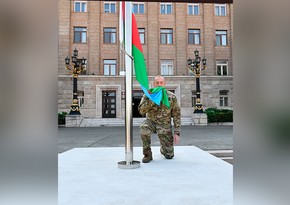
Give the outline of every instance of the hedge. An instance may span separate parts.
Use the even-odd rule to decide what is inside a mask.
[[[211,108],[207,108],[205,111],[205,112],[207,115],[208,119],[208,123],[228,122],[233,122],[233,110],[223,109]]]
[[[65,117],[67,114],[67,112],[62,112],[58,113],[58,124],[61,125],[65,125]]]

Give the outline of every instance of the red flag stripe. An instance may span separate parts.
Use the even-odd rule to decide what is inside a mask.
[[[143,54],[143,52],[139,36],[139,34],[136,21],[135,16],[132,12],[132,44],[138,48],[138,50],[140,50]]]
[[[125,18],[125,3],[126,2],[122,1],[122,12],[123,22]]]

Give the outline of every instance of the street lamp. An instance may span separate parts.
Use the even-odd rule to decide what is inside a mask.
[[[200,77],[201,71],[205,69],[206,67],[206,61],[205,57],[201,60],[200,55],[199,57],[199,52],[197,49],[194,51],[195,57],[195,59],[193,60],[189,58],[187,61],[189,66],[188,69],[195,75],[196,79],[196,104],[194,108],[194,113],[203,113],[203,107],[201,103],[200,92],[201,92],[200,87]],[[202,62],[202,66],[201,64]]]
[[[73,54],[71,57],[72,61],[71,59],[72,64],[70,66],[70,58],[67,56],[65,59],[66,70],[67,69],[71,71],[72,71],[73,79],[73,102],[71,106],[69,115],[81,115],[80,110],[77,95],[77,79],[79,74],[86,69],[85,64],[86,66],[86,59],[83,57],[82,59],[78,59],[78,51],[76,48],[73,50]]]

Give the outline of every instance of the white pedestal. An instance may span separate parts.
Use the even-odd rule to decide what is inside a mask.
[[[207,126],[207,115],[204,113],[193,113],[192,120],[193,118],[193,122],[195,126]]]
[[[128,205],[233,205],[233,166],[230,164],[202,150],[193,146],[176,146],[174,159],[169,160],[165,159],[160,153],[159,146],[152,147],[153,159],[150,163],[141,163],[141,167],[137,169],[122,169],[118,168],[118,161],[122,160],[124,156],[124,147],[96,148],[76,148],[60,154],[58,158],[58,205],[113,205],[117,204]],[[134,147],[134,158],[141,161],[143,156],[141,147]]]
[[[66,127],[80,127],[81,121],[82,123],[83,117],[81,115],[66,115]]]

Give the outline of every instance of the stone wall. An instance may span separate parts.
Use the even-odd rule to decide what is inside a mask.
[[[81,113],[84,117],[97,118],[101,118],[102,100],[102,90],[116,90],[117,98],[116,96],[117,104],[117,118],[124,118],[125,102],[121,97],[121,92],[125,91],[124,78],[123,76],[112,76],[108,77],[102,76],[79,76],[78,81],[78,90],[84,91],[84,107],[81,108]],[[219,107],[219,90],[229,90],[229,106],[224,108],[232,109],[233,105],[233,76],[201,76],[201,101],[205,109],[209,107]],[[183,117],[191,117],[193,112],[192,101],[192,91],[195,90],[195,78],[187,76],[176,76],[172,77],[166,77],[167,83],[167,89],[174,90],[180,104]],[[58,112],[69,112],[70,106],[72,102],[72,92],[73,84],[72,77],[67,75],[60,75],[58,82]],[[141,91],[139,84],[135,79],[133,82],[133,90],[137,90]],[[148,79],[152,82],[154,77],[152,76]]]

